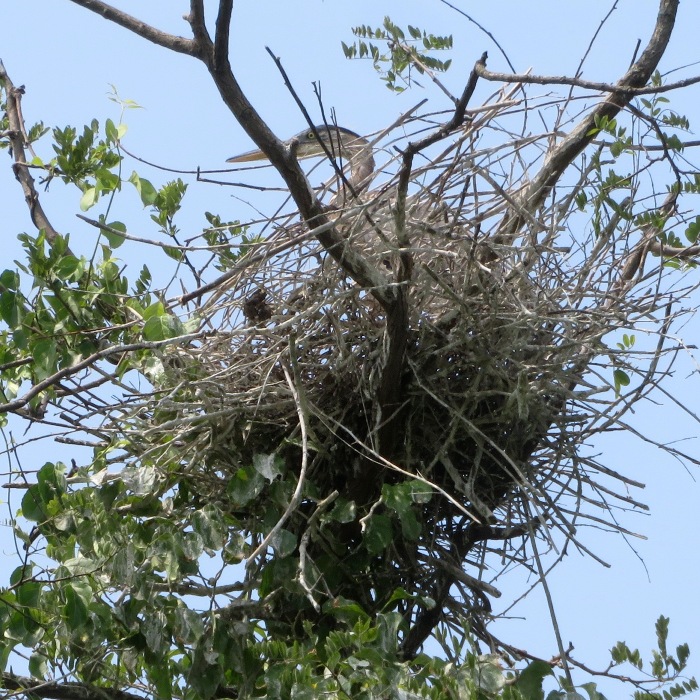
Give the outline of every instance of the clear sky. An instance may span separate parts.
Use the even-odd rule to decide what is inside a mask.
[[[41,118],[48,126],[81,125],[93,119],[119,118],[119,108],[107,99],[110,85],[145,108],[126,114],[129,132],[124,144],[131,151],[157,164],[185,170],[223,168],[226,157],[253,147],[221,102],[201,63],[153,46],[65,0],[18,0],[4,3],[0,56],[15,83],[27,86],[23,109],[28,122]],[[622,515],[624,525],[649,539],[625,541],[621,536],[594,530],[579,533],[585,544],[613,566],[609,570],[572,550],[549,578],[565,643],[574,642],[577,657],[598,669],[605,665],[608,650],[620,638],[646,652],[653,644],[653,624],[660,613],[671,617],[671,644],[687,641],[691,646],[691,671],[700,677],[700,616],[698,534],[692,520],[700,495],[695,467],[685,467],[629,434],[617,433],[591,446],[612,468],[648,484],[644,493],[631,494],[651,507],[650,515]],[[401,25],[412,23],[436,34],[454,34],[453,67],[442,80],[458,95],[475,60],[486,50],[491,70],[508,70],[507,63],[491,40],[463,17],[437,0],[239,0],[235,5],[230,56],[242,86],[258,110],[281,138],[297,132],[305,124],[264,47],[269,46],[281,59],[300,96],[317,117],[312,82],[320,84],[326,109],[334,108],[340,124],[364,134],[381,128],[424,97],[436,111],[450,107],[444,96],[428,84],[396,97],[374,75],[371,63],[345,60],[339,42],[352,40],[351,27],[360,24],[380,25],[385,14]],[[573,74],[607,11],[617,5],[583,67],[584,78],[612,81],[628,67],[638,39],[648,41],[658,5],[654,0],[538,0],[533,2],[452,0],[494,34],[517,70],[553,75]],[[558,653],[541,593],[536,591],[510,613],[515,618],[495,628],[507,641],[547,658]],[[700,458],[697,424],[685,418],[669,398],[658,395],[630,418],[637,431],[663,441],[684,440],[681,447]],[[699,2],[683,2],[671,48],[662,64],[662,72],[690,66],[671,75],[674,79],[700,73]],[[1,270],[19,255],[15,235],[32,227],[6,154],[0,160],[0,199],[3,212]],[[205,209],[226,218],[247,218],[254,212],[224,188],[192,182],[180,226],[200,231]],[[182,19],[188,3],[174,0],[123,1],[114,4],[165,30],[188,35],[188,26]],[[73,241],[93,242],[95,231],[75,220],[79,196],[54,185],[42,201],[57,229],[72,232]],[[700,414],[697,365],[684,357],[667,386],[672,396]],[[674,107],[697,127],[700,122],[700,90],[697,86],[670,96]],[[497,612],[528,584],[522,570],[502,579],[503,598],[493,604]],[[700,326],[694,318],[682,332],[688,345],[697,342]],[[165,174],[127,163],[157,184],[169,179]],[[147,218],[135,210],[119,216],[132,228]],[[234,191],[263,209],[271,200]],[[494,91],[493,85],[478,86],[475,103]],[[13,549],[8,539],[1,554],[10,568]],[[265,172],[266,182],[277,183],[273,173]],[[41,464],[46,456],[37,451],[35,458]]]

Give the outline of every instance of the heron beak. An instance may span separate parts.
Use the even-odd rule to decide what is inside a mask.
[[[237,163],[259,161],[263,160],[267,160],[267,156],[259,149],[255,149],[232,157],[227,159],[226,162],[231,163]]]

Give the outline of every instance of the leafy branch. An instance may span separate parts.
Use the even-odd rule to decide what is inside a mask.
[[[441,60],[433,56],[430,52],[451,50],[453,43],[452,35],[440,36],[431,34],[412,25],[408,25],[405,32],[388,17],[384,18],[382,27],[374,28],[368,25],[363,25],[353,28],[352,32],[359,39],[351,44],[341,43],[344,55],[348,58],[371,59],[374,67],[390,90],[400,93],[415,82],[414,72],[428,75],[439,84],[434,74],[447,71],[452,63],[451,59]],[[386,43],[387,52],[382,52],[377,41]],[[448,96],[452,96],[441,86]]]

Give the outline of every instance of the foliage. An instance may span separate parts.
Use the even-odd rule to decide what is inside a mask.
[[[371,58],[374,67],[388,88],[395,92],[401,92],[415,82],[413,71],[421,74],[448,71],[452,60],[439,60],[429,52],[450,50],[453,43],[452,36],[436,36],[411,25],[407,25],[408,39],[405,31],[391,21],[390,17],[385,17],[382,27],[376,28],[366,25],[357,26],[351,31],[359,39],[351,44],[342,43],[343,52],[346,58]],[[388,53],[383,53],[375,41],[385,42]]]
[[[80,472],[68,478],[64,464],[46,463],[22,501],[22,516],[36,526],[31,536],[16,529],[27,546],[39,535],[46,539],[46,555],[56,562],[51,579],[37,565],[26,562],[15,570],[0,598],[0,617],[5,634],[1,654],[4,666],[17,644],[33,649],[28,668],[33,677],[44,678],[49,669],[66,668],[79,682],[110,687],[146,683],[160,697],[187,696],[186,687],[203,699],[219,695],[222,687],[235,688],[244,697],[394,697],[436,698],[527,700],[543,698],[543,683],[554,671],[543,661],[533,661],[518,673],[504,671],[498,655],[480,655],[464,640],[455,643],[451,663],[425,654],[403,661],[396,639],[406,622],[393,608],[402,596],[397,591],[384,611],[371,618],[352,600],[336,599],[324,604],[324,624],[319,627],[303,622],[303,634],[293,643],[246,618],[253,616],[261,601],[225,606],[226,590],[236,589],[221,583],[222,566],[214,576],[218,584],[206,591],[222,604],[211,608],[207,598],[193,604],[206,588],[183,581],[195,574],[207,575],[203,557],[221,557],[223,562],[240,562],[242,541],[235,538],[235,522],[210,504],[193,510],[180,492],[163,503],[152,497],[157,488],[157,476],[145,467],[126,476],[121,484],[106,473],[92,477],[92,484],[71,493],[67,480],[82,477]],[[687,667],[688,645],[678,645],[675,655],[667,650],[668,619],[661,617],[657,624],[658,651],[654,651],[650,675],[659,686],[679,677]],[[614,666],[627,662],[642,670],[640,654],[620,641],[611,651]],[[693,678],[675,683],[667,692],[677,698],[698,688]],[[280,560],[272,577],[284,577],[289,572],[284,562],[291,552],[278,548]],[[269,460],[260,458],[255,472],[267,481],[272,475]],[[548,699],[569,697],[564,677],[558,679],[564,690],[549,692]],[[603,699],[592,682],[582,686],[591,698]],[[108,589],[132,591],[132,596],[113,598]],[[635,698],[662,697],[642,690]],[[273,592],[283,583],[267,578]]]

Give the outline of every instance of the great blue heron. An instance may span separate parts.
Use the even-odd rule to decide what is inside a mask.
[[[356,193],[367,186],[374,171],[375,165],[371,144],[364,138],[350,130],[338,126],[320,125],[313,129],[309,128],[299,133],[286,141],[285,146],[292,149],[298,159],[324,156],[341,157],[349,163],[350,169],[348,184],[352,190]],[[230,158],[226,162],[237,163],[267,160],[267,156],[258,148]]]
[[[374,174],[375,166],[372,147],[367,139],[348,129],[334,125],[321,125],[305,130],[285,141],[284,145],[292,151],[298,159],[317,157],[342,158],[346,163],[349,171],[330,202],[331,208],[338,212],[332,215],[343,234],[372,258],[376,256],[383,265],[387,265],[393,248],[389,242],[385,231],[391,203],[383,193],[367,193],[368,187]],[[267,156],[258,148],[227,159],[228,163],[240,163],[267,160]]]
[[[349,205],[360,204],[357,215],[342,216],[344,234],[365,248],[371,247],[384,261],[388,254],[397,250],[391,241],[391,230],[394,219],[394,199],[391,195],[391,188],[382,188],[377,192],[366,192],[374,174],[375,164],[372,147],[367,139],[348,129],[333,125],[322,125],[302,131],[284,143],[293,151],[298,159],[317,157],[342,157],[349,165],[349,176],[330,201],[331,206],[343,212]],[[437,232],[444,233],[440,237],[443,241],[453,233],[454,225],[450,220],[444,203],[436,202],[429,192],[422,191],[418,195],[409,197],[406,206],[406,222],[411,232],[414,244],[425,253],[425,247],[431,248],[434,241],[427,241],[425,234],[431,239]],[[267,156],[261,150],[255,149],[227,159],[231,163],[238,163],[267,160]]]
[[[382,270],[398,270],[397,255],[407,249],[399,247],[395,226],[395,199],[392,186],[381,187],[376,191],[369,191],[368,187],[374,174],[375,165],[372,147],[367,139],[348,129],[333,125],[322,125],[302,131],[286,141],[285,145],[300,159],[315,157],[341,157],[348,163],[349,175],[329,203],[338,213],[333,215],[343,235]],[[409,250],[414,258],[413,294],[424,297],[423,303],[430,303],[425,298],[443,294],[439,285],[464,286],[462,266],[455,261],[464,261],[472,242],[455,214],[434,193],[421,188],[406,200],[405,223],[408,232]],[[267,160],[267,156],[260,150],[255,149],[227,159],[230,164]],[[335,266],[324,265],[324,278]],[[442,279],[440,283],[435,282],[436,275]]]

